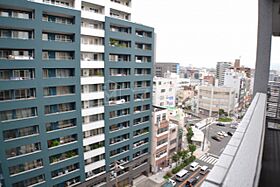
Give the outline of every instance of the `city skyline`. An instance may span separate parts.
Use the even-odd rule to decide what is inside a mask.
[[[155,32],[157,36],[156,49],[156,62],[177,62],[184,66],[189,66],[190,64],[195,67],[210,67],[214,68],[218,61],[227,61],[234,62],[234,59],[241,58],[241,65],[254,68],[256,59],[257,33],[257,11],[258,5],[257,1],[249,0],[250,1],[232,0],[223,2],[218,0],[208,1],[205,0],[197,2],[193,1],[169,1],[155,0],[151,1],[135,0],[132,5],[133,14],[132,21],[142,23],[147,25],[151,25],[155,28]],[[280,42],[279,38],[273,37],[272,42],[271,68],[280,71],[280,56],[276,53],[280,47]],[[201,43],[205,44],[202,47]]]

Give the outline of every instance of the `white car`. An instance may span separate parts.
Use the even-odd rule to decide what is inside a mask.
[[[223,137],[225,135],[221,132],[216,133],[218,134],[218,135]]]
[[[176,186],[176,183],[173,179],[169,179],[169,183],[173,184],[172,185],[172,186]]]
[[[222,131],[221,132],[225,138],[226,136],[227,138],[228,134],[226,132]]]

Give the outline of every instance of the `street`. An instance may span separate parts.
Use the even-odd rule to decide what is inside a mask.
[[[220,142],[215,140],[210,137],[213,136],[218,136],[217,132],[224,131],[225,133],[230,132],[234,135],[235,129],[231,128],[230,127],[230,122],[229,124],[225,124],[225,126],[219,126],[214,123],[212,123],[212,124],[205,128],[204,128],[203,132],[206,133],[206,137],[210,143],[209,151],[205,154],[195,160],[195,162],[199,163],[200,167],[206,165],[211,170],[215,164],[218,160],[219,157],[228,143],[231,137],[232,136],[227,136],[222,138]],[[199,173],[201,169],[199,169],[194,172],[193,172],[189,170],[190,166],[187,166],[185,169],[189,171],[189,175],[187,179],[183,182],[176,181],[176,178],[175,180],[175,175],[171,178],[177,182],[176,183],[176,187],[184,187],[187,181],[191,179],[192,178],[199,176],[198,182],[193,186],[200,186],[206,177],[208,173],[206,175],[202,175]]]

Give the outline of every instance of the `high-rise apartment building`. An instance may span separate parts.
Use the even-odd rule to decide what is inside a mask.
[[[7,1],[1,0],[0,5],[0,86],[0,134],[1,140],[0,167],[3,177],[1,184],[5,186],[27,186],[31,185],[46,186],[70,186],[74,185],[89,186],[107,186],[131,184],[133,179],[143,173],[149,173],[150,131],[154,38],[153,28],[130,22],[131,14],[131,0],[83,0],[36,0],[32,1],[24,0]]]
[[[224,77],[225,71],[231,67],[232,66],[231,62],[217,62],[216,69],[216,79],[218,79],[218,85],[221,86],[224,84]]]

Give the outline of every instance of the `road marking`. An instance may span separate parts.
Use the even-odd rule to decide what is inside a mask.
[[[209,173],[208,171],[207,175],[206,173],[204,177],[203,175],[203,178],[200,180],[199,181],[195,186],[200,187],[198,186],[202,183]]]
[[[211,155],[207,156],[205,154],[203,155],[198,159],[202,161],[210,164],[213,165],[218,161],[218,158],[215,157]]]
[[[189,179],[193,178],[193,176],[197,174],[200,170],[199,169],[195,172],[183,182],[179,185],[179,187],[183,187]]]

